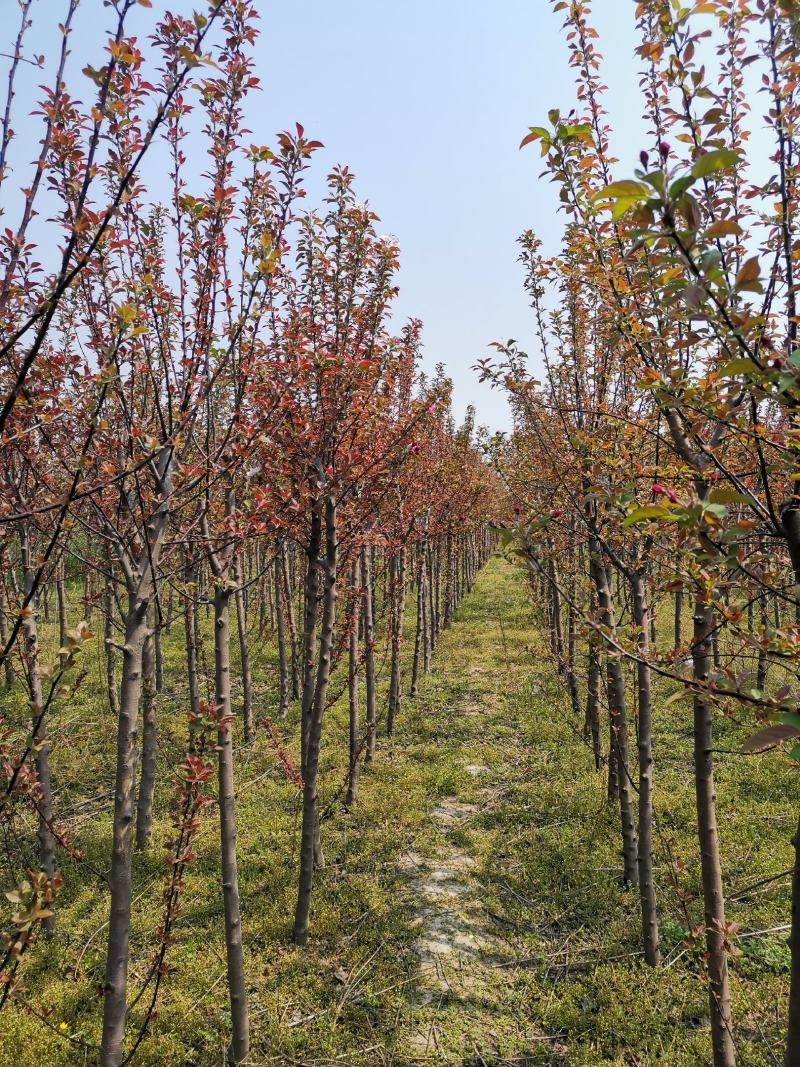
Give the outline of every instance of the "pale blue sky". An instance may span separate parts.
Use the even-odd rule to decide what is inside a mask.
[[[398,235],[402,252],[398,315],[423,318],[426,365],[443,362],[454,380],[457,411],[474,402],[479,421],[499,430],[510,426],[503,398],[478,382],[471,368],[493,340],[515,338],[532,348],[532,329],[514,240],[523,229],[532,226],[555,251],[562,222],[552,186],[537,177],[542,169],[538,149],[517,150],[528,126],[541,123],[552,106],[568,113],[574,102],[573,78],[561,29],[562,16],[553,14],[548,0],[417,0],[343,0],[337,4],[316,0],[294,3],[257,0],[263,19],[259,64],[265,87],[258,113],[266,131],[298,117],[326,146],[324,162],[344,161],[357,173],[359,189],[381,216],[384,230]],[[633,0],[597,0],[595,17],[609,64],[609,80],[620,147],[632,162],[638,154],[639,103],[635,91]]]
[[[471,368],[493,340],[515,338],[526,348],[533,348],[531,319],[522,285],[515,238],[529,226],[555,251],[562,222],[552,187],[538,176],[542,168],[536,146],[520,152],[517,147],[528,126],[543,123],[550,107],[568,112],[574,103],[573,79],[560,23],[548,0],[339,0],[254,0],[262,19],[256,66],[264,88],[250,100],[248,122],[256,142],[269,144],[277,131],[299,121],[325,145],[314,170],[320,178],[334,163],[346,163],[356,174],[358,191],[382,218],[381,231],[396,234],[403,253],[397,319],[415,315],[424,321],[425,365],[443,362],[454,381],[457,414],[474,402],[479,421],[494,429],[509,428],[508,412],[501,396],[479,383]],[[641,146],[633,26],[634,0],[596,0],[594,22],[601,34],[618,153],[632,166]],[[73,84],[91,91],[78,72],[88,62],[100,66],[103,35],[112,18],[99,0],[83,0],[72,43]],[[32,49],[55,56],[63,0],[38,0]],[[17,20],[17,0],[0,0],[1,51],[10,51]],[[32,109],[42,73],[28,68],[19,89],[20,116]],[[152,11],[137,9],[137,24],[144,29],[167,0],[154,0]],[[169,0],[173,11],[189,11],[193,0]],[[158,170],[147,175],[157,197]],[[23,152],[20,159],[32,159],[34,142]],[[1,60],[0,78],[4,78],[8,60]],[[19,127],[20,143],[30,131]],[[21,167],[19,185],[29,181]]]

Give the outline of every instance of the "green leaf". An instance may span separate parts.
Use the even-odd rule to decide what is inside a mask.
[[[640,202],[640,197],[619,197],[613,204],[611,211],[611,215],[612,221],[617,221],[621,218],[633,207]]]
[[[592,198],[594,201],[624,198],[634,202],[649,198],[652,192],[651,187],[646,183],[630,179],[626,179],[611,183],[603,189],[593,194]]]
[[[722,367],[719,373],[723,377],[734,377],[744,373],[753,373],[759,369],[751,359],[746,357],[742,357],[731,361]]]
[[[694,182],[695,178],[691,175],[687,175],[678,179],[670,186],[669,193],[670,198],[674,200],[678,200]]]
[[[671,518],[671,512],[663,506],[657,505],[647,505],[633,510],[625,519],[623,525],[627,527],[637,523],[659,518]]]
[[[708,512],[720,518],[724,517],[727,513],[727,505],[720,503],[714,503],[704,502],[702,505],[702,512]]]
[[[709,495],[709,499],[713,502],[728,504],[735,503],[748,503],[749,501],[745,495],[731,488],[723,487],[714,488]]]
[[[691,169],[692,177],[697,178],[707,177],[712,174],[730,167],[739,161],[739,154],[731,149],[718,149],[706,153],[695,160]]]
[[[551,140],[551,134],[547,129],[540,127],[531,127],[528,134],[522,140],[520,144],[520,149],[530,144],[535,141],[540,139],[549,147]]]

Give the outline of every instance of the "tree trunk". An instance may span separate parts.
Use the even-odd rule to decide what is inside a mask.
[[[37,831],[39,846],[39,862],[42,871],[50,881],[55,876],[55,837],[52,831],[52,791],[49,761],[50,746],[47,742],[44,718],[44,701],[39,660],[38,630],[35,599],[32,595],[35,572],[32,564],[30,546],[27,530],[23,526],[20,530],[20,548],[23,573],[23,599],[28,601],[28,610],[23,619],[24,650],[33,725],[33,736],[35,741],[36,805],[38,814]],[[43,927],[48,934],[52,934],[55,928],[55,914],[43,920]]]
[[[103,1006],[103,1027],[100,1057],[101,1067],[120,1067],[124,1054],[131,905],[132,838],[137,757],[137,718],[141,693],[143,648],[147,630],[147,611],[154,592],[154,584],[163,538],[168,525],[174,455],[171,449],[165,449],[156,464],[161,500],[147,531],[147,545],[135,568],[131,560],[125,562],[128,605],[124,622],[125,630],[117,739],[111,868],[109,879],[111,894],[109,928]]]
[[[587,675],[586,724],[587,734],[591,736],[593,753],[596,771],[600,771],[602,764],[600,720],[600,666],[597,650],[593,642],[589,648]]]
[[[628,729],[628,721],[624,678],[620,656],[607,653],[607,670],[609,699],[610,737],[609,768],[611,774],[611,757],[613,752],[615,760],[617,794],[620,812],[624,882],[636,885],[638,880],[636,830],[634,823],[630,776]],[[599,555],[599,545],[596,546],[595,578],[602,621],[613,638],[616,633],[614,606],[608,572]]]
[[[324,583],[317,669],[307,738],[303,796],[303,809],[300,856],[300,873],[293,934],[294,943],[305,945],[308,939],[310,906],[318,829],[318,807],[317,784],[322,722],[327,702],[327,693],[330,676],[335,627],[337,555],[336,503],[330,495],[325,501],[326,551]]]
[[[649,650],[649,623],[646,603],[644,577],[636,572],[632,579],[632,610],[638,636],[640,659],[636,666],[639,702],[638,737],[639,768],[638,843],[638,867],[645,961],[651,966],[657,966],[660,960],[658,918],[652,865],[653,793],[652,721],[650,668],[647,661]]]
[[[376,685],[374,647],[372,580],[372,573],[368,549],[365,545],[361,550],[361,575],[363,606],[364,634],[364,657],[366,700],[366,720],[367,734],[365,762],[370,763],[374,759],[376,739]]]
[[[145,850],[149,844],[152,827],[152,810],[156,773],[156,677],[154,635],[151,628],[144,641],[142,657],[143,684],[142,689],[142,750],[140,786],[137,804],[136,829],[136,850]]]
[[[297,642],[297,635],[293,607],[289,570],[287,560],[287,551],[285,541],[281,550],[281,579],[283,584],[284,600],[286,611],[286,618],[289,634],[291,657],[291,690],[293,699],[298,699],[300,695],[299,680],[299,661]]]
[[[238,555],[233,566],[236,589],[234,596],[236,609],[242,681],[242,709],[245,743],[252,743],[254,734],[251,691],[252,685],[249,645],[247,629],[247,618],[245,594],[243,589],[244,577],[241,559]]]
[[[8,625],[10,618],[9,608],[5,580],[7,572],[7,559],[4,547],[0,546],[0,568],[3,572],[0,576],[0,648],[4,649],[7,643],[9,635]],[[13,686],[15,675],[11,648],[8,652],[5,656],[3,664],[6,690]]]
[[[315,684],[314,675],[316,647],[317,609],[317,601],[319,589],[319,558],[322,532],[319,511],[315,505],[311,517],[308,542],[306,548],[306,571],[304,591],[303,660],[303,670],[301,712],[301,753],[302,775],[305,779],[306,770],[305,763]]]
[[[200,708],[200,689],[197,636],[196,600],[198,594],[197,565],[193,555],[189,555],[186,565],[185,575],[186,591],[183,598],[184,616],[184,630],[187,666],[187,676],[191,716],[197,716]],[[189,750],[194,752],[194,741],[195,723],[192,717],[189,728]]]
[[[418,558],[416,586],[416,620],[414,650],[412,664],[411,680],[409,694],[413,699],[417,696],[419,672],[421,659],[424,655],[423,648],[427,641],[425,622],[425,582],[424,549],[418,549]]]
[[[57,608],[59,628],[59,641],[60,647],[66,646],[68,627],[67,604],[65,584],[64,567],[63,557],[58,561],[57,568],[56,590],[57,598]],[[68,659],[68,653],[61,653],[60,658],[62,668]]]
[[[279,659],[279,714],[280,718],[286,718],[288,714],[290,685],[290,670],[287,652],[284,615],[281,566],[280,552],[276,552],[274,564],[274,601]]]
[[[713,770],[712,708],[701,692],[696,692],[693,701],[694,731],[694,755],[698,832],[700,847],[706,936],[711,1028],[714,1067],[735,1067],[735,1050],[731,1030],[731,1008],[727,958],[725,908],[716,819],[716,799]],[[713,622],[713,608],[698,596],[695,603],[693,634],[693,679],[702,687],[707,686],[710,669],[710,646],[709,635]]]
[[[103,1033],[101,1051],[101,1067],[118,1067],[122,1063],[125,1031],[131,900],[131,854],[137,757],[137,722],[142,683],[143,647],[147,629],[146,618],[149,597],[145,594],[141,583],[130,585],[125,623],[122,672],[120,688],[111,869],[110,876],[111,900],[103,1011]]]
[[[351,566],[350,576],[351,594],[354,600],[354,616],[351,623],[348,645],[348,686],[349,708],[349,754],[348,787],[345,803],[349,808],[357,801],[360,769],[360,733],[358,677],[359,653],[359,603],[360,599],[358,585],[358,563],[354,560]]]
[[[110,709],[115,718],[119,713],[119,705],[117,687],[116,666],[115,631],[114,625],[115,607],[115,595],[112,558],[110,549],[107,549],[105,560],[107,572],[104,581],[103,608],[104,614],[104,637],[107,695]]]
[[[155,692],[159,693],[163,690],[164,684],[164,672],[162,638],[163,617],[160,610],[160,604],[156,601],[156,613],[152,628],[153,632],[152,636],[154,660],[154,680]]]
[[[387,718],[387,735],[392,736],[395,721],[400,709],[402,696],[400,676],[406,588],[405,546],[401,545],[399,555],[393,560],[393,567],[391,629],[391,661],[389,694]]]
[[[221,854],[227,971],[231,1016],[232,1038],[228,1057],[232,1063],[240,1063],[249,1054],[249,1025],[247,995],[245,983],[237,857],[237,835],[235,805],[230,670],[230,589],[218,574],[214,594],[215,698],[219,719],[217,735]]]

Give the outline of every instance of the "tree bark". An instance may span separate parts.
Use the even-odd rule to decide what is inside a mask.
[[[65,646],[67,638],[68,626],[67,605],[65,584],[64,563],[63,557],[58,560],[57,569],[56,589],[57,599],[57,608],[59,628],[59,643],[60,647]],[[63,668],[68,657],[68,653],[60,653],[60,661]]]
[[[364,659],[366,702],[366,727],[368,732],[366,743],[365,762],[370,763],[374,758],[375,751],[377,718],[376,713],[376,686],[374,646],[372,583],[372,573],[368,548],[364,545],[361,550],[361,570],[362,600],[364,627]]]
[[[23,572],[23,599],[28,601],[28,610],[23,619],[22,627],[24,638],[25,661],[33,723],[33,734],[36,745],[35,757],[37,822],[37,834],[39,846],[39,861],[41,870],[51,881],[55,874],[55,837],[52,831],[52,790],[49,760],[50,747],[46,740],[46,732],[43,714],[44,704],[39,658],[38,630],[35,599],[32,595],[35,571],[31,559],[30,543],[27,530],[23,525],[20,529],[20,549]],[[43,920],[43,928],[50,936],[55,929],[55,914]]]
[[[633,576],[631,585],[633,618],[637,630],[640,658],[636,665],[639,702],[638,737],[639,768],[638,841],[638,868],[645,962],[656,967],[660,961],[658,916],[653,876],[652,847],[653,812],[652,808],[653,782],[651,681],[648,661],[649,647],[649,623],[643,574],[637,572]]]
[[[230,590],[223,578],[228,575],[217,575],[214,596],[215,669],[215,702],[218,708],[219,721],[217,735],[221,855],[227,970],[231,1016],[232,1038],[228,1057],[232,1063],[239,1063],[249,1055],[249,1026],[247,993],[245,984],[237,855],[237,834],[235,804],[230,673]]]
[[[322,530],[320,515],[316,505],[311,514],[308,541],[306,547],[306,572],[304,588],[303,661],[303,670],[301,708],[301,764],[302,774],[305,779],[306,768],[305,764],[315,684],[314,675],[316,649],[317,609],[317,602],[319,590],[319,556],[321,545]]]
[[[318,660],[306,748],[300,856],[300,872],[293,935],[296,944],[305,945],[308,939],[310,907],[318,828],[318,807],[317,784],[322,722],[326,706],[335,628],[337,560],[336,502],[329,495],[325,502],[326,552]]]
[[[147,578],[130,584],[126,614],[118,725],[111,871],[110,876],[111,904],[103,1006],[103,1033],[101,1051],[101,1067],[119,1067],[123,1060],[124,1034],[127,1009],[127,979],[129,948],[131,898],[131,854],[137,757],[137,722],[142,683],[143,647],[147,629],[146,614],[149,601],[150,573],[148,568]]]
[[[242,711],[245,742],[249,744],[253,742],[254,732],[252,706],[252,683],[249,644],[247,629],[247,616],[245,594],[243,587],[244,577],[241,558],[237,555],[233,565],[234,577],[236,588],[234,595],[236,609],[242,683]]]
[[[164,536],[168,525],[174,455],[172,449],[165,449],[156,465],[161,500],[148,527],[148,541],[135,566],[129,558],[124,563],[128,602],[124,623],[125,631],[117,739],[111,869],[109,879],[111,893],[109,927],[103,1006],[103,1028],[100,1058],[101,1067],[120,1067],[124,1054],[131,903],[132,839],[137,758],[137,719],[141,693],[143,648],[147,630],[147,611],[154,592],[154,583]]]
[[[142,689],[142,752],[139,794],[137,804],[136,829],[136,850],[143,850],[148,847],[152,829],[152,808],[156,776],[156,679],[154,635],[151,627],[144,641],[142,657],[143,684]]]
[[[714,1067],[734,1067],[736,1056],[731,1030],[731,1007],[727,957],[725,908],[716,819],[716,797],[713,770],[712,709],[701,690],[693,698],[695,786],[704,903],[713,1059]],[[708,682],[710,667],[710,646],[709,635],[713,622],[713,608],[698,595],[695,604],[693,635],[693,673],[695,682],[704,688]]]
[[[348,687],[349,709],[349,754],[348,787],[345,803],[349,808],[357,801],[360,770],[360,737],[358,676],[359,656],[359,602],[358,563],[354,560],[351,566],[350,576],[351,594],[354,600],[354,617],[351,623],[348,644]]]
[[[116,666],[115,631],[114,625],[115,607],[115,594],[112,557],[110,549],[107,549],[105,559],[107,573],[104,580],[103,606],[104,616],[104,638],[107,694],[110,709],[115,718],[119,713],[119,705],[117,687]]]
[[[631,792],[629,754],[628,723],[624,678],[620,656],[607,654],[607,669],[609,700],[610,736],[609,768],[611,774],[611,755],[615,756],[616,782],[620,814],[624,881],[634,885],[638,883],[637,844]],[[594,546],[596,558],[594,567],[599,606],[603,623],[613,639],[616,633],[614,606],[608,572],[600,557],[599,543]]]
[[[401,545],[399,554],[394,558],[393,567],[391,628],[391,660],[389,694],[386,730],[388,737],[392,735],[395,721],[400,709],[402,696],[400,677],[406,590],[406,577],[405,546]]]
[[[287,651],[284,614],[280,552],[276,552],[274,564],[275,609],[279,662],[279,715],[282,719],[288,716],[290,684],[290,669]]]
[[[425,630],[425,581],[424,548],[419,548],[418,553],[418,558],[416,584],[416,620],[414,648],[409,695],[412,699],[417,696],[420,662],[424,655],[423,646],[427,641],[427,636]]]

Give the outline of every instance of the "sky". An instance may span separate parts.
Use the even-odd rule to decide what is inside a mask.
[[[358,177],[358,189],[381,217],[383,231],[397,235],[401,250],[400,294],[395,315],[424,320],[424,364],[444,363],[454,382],[454,403],[459,417],[468,403],[477,408],[477,420],[493,430],[510,428],[509,410],[501,396],[479,381],[472,368],[493,341],[515,338],[526,351],[534,350],[532,319],[523,287],[516,238],[529,227],[555,252],[563,223],[552,186],[543,178],[538,148],[518,149],[529,126],[546,123],[547,110],[557,106],[566,114],[575,103],[574,81],[561,28],[562,16],[552,13],[550,0],[342,0],[336,4],[321,0],[287,3],[257,0],[263,23],[258,65],[264,88],[258,116],[266,131],[298,119],[325,147],[323,163],[346,162]],[[609,102],[615,116],[618,153],[635,161],[640,146],[632,0],[596,0],[594,17],[608,61]]]
[[[553,14],[549,0],[307,0],[253,0],[261,18],[255,68],[263,87],[249,100],[247,121],[256,143],[270,143],[276,132],[302,122],[309,137],[323,141],[308,194],[311,205],[326,171],[339,162],[356,173],[358,195],[381,217],[380,232],[395,234],[401,247],[400,295],[394,313],[398,327],[410,316],[424,320],[424,366],[430,370],[442,362],[454,382],[454,405],[459,419],[469,403],[476,407],[478,423],[495,430],[510,429],[509,411],[501,395],[480,384],[473,368],[493,341],[514,338],[536,361],[532,318],[523,288],[516,238],[530,227],[544,240],[545,251],[556,251],[563,222],[552,185],[540,176],[542,165],[536,145],[520,152],[518,145],[530,125],[547,124],[547,111],[555,106],[567,114],[575,102],[574,82],[559,14]],[[616,152],[630,169],[638,156],[642,137],[634,46],[634,0],[595,0],[593,22],[599,31]],[[84,65],[102,66],[102,48],[112,13],[98,0],[83,0],[71,43],[70,71],[79,85]],[[55,57],[65,0],[36,0],[33,49]],[[34,109],[42,73],[29,67],[20,83],[17,103],[21,116]],[[18,0],[0,0],[0,51],[11,51]],[[153,10],[134,13],[143,33],[167,0],[153,0]],[[168,0],[173,11],[190,12],[194,0]],[[153,196],[159,197],[158,168],[147,174]],[[18,129],[25,157],[26,128]],[[9,62],[0,58],[0,80]],[[26,159],[35,157],[34,139]]]

